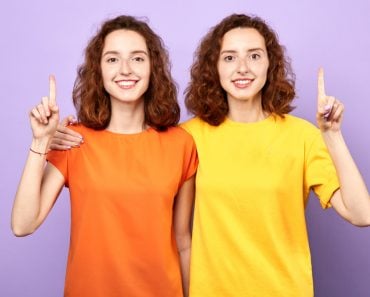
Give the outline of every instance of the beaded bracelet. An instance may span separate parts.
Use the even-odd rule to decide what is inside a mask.
[[[30,151],[36,154],[39,154],[40,156],[45,155],[47,155],[47,153],[43,153],[39,152],[36,151],[31,148],[30,147]]]

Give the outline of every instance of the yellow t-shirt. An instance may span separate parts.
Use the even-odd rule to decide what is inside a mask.
[[[300,297],[313,296],[311,260],[304,212],[311,187],[318,196],[323,207],[327,207],[333,193],[339,186],[334,167],[318,129],[308,122],[289,115],[284,118],[270,116],[264,120],[254,123],[237,123],[227,119],[219,126],[214,127],[197,118],[188,121],[182,125],[193,137],[197,147],[199,162],[196,180],[196,201],[194,217],[190,283],[190,297],[240,297],[245,296],[268,297]]]

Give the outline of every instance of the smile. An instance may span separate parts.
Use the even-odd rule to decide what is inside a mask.
[[[116,82],[120,88],[127,89],[133,88],[136,84],[139,81],[137,80],[119,80],[121,81],[116,81]]]
[[[238,88],[244,88],[249,86],[253,81],[252,79],[236,79],[238,80],[233,80],[232,83]]]

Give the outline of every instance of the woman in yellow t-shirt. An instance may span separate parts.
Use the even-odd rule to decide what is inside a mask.
[[[148,297],[181,297],[188,295],[188,278],[190,254],[190,221],[194,191],[194,176],[197,166],[197,156],[194,142],[189,134],[177,125],[179,118],[179,108],[176,97],[176,88],[170,73],[168,57],[161,40],[146,23],[129,16],[120,16],[105,22],[86,48],[84,63],[80,66],[73,92],[73,99],[78,115],[78,123],[72,129],[84,137],[84,143],[67,151],[48,151],[59,121],[59,112],[56,100],[56,82],[52,75],[49,80],[49,96],[42,98],[41,102],[30,111],[30,119],[33,135],[30,151],[16,195],[12,215],[12,230],[17,237],[32,234],[46,218],[64,185],[69,187],[71,202],[71,237],[66,276],[64,296],[78,297],[82,296],[97,297],[115,296]]]
[[[195,117],[182,125],[192,135],[197,147],[199,162],[196,180],[196,198],[193,229],[190,286],[190,297],[242,296],[273,297],[313,297],[313,291],[310,255],[304,211],[310,189],[316,193],[323,207],[332,206],[346,220],[357,226],[370,226],[370,202],[368,190],[344,142],[340,128],[342,120],[343,106],[336,98],[326,95],[324,87],[324,74],[321,68],[318,75],[317,128],[304,120],[287,114],[292,110],[291,102],[295,96],[294,77],[275,33],[261,18],[234,14],[227,17],[209,31],[200,42],[191,71],[191,80],[186,92],[186,106]]]

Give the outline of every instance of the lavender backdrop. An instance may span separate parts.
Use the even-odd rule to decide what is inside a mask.
[[[208,29],[227,15],[234,12],[254,13],[262,17],[279,33],[281,42],[286,46],[297,77],[298,98],[294,114],[314,122],[315,114],[317,68],[321,65],[325,68],[327,92],[340,98],[346,106],[343,130],[350,149],[369,188],[370,184],[370,142],[368,110],[370,106],[368,90],[370,83],[369,75],[370,63],[370,1],[315,0],[305,1],[284,0],[276,1],[259,0],[254,1],[230,0],[221,2],[193,0],[181,1],[172,0],[158,1],[143,0],[127,1],[110,0],[100,1],[87,0],[75,1],[15,1],[0,4],[1,71],[0,88],[1,92],[0,129],[1,145],[0,150],[0,297],[25,297],[30,296],[45,297],[62,296],[70,227],[68,193],[64,191],[46,221],[36,233],[26,238],[15,238],[10,231],[10,215],[13,198],[28,150],[31,138],[27,112],[48,90],[48,73],[55,73],[57,80],[58,100],[63,116],[74,112],[70,96],[75,76],[76,67],[82,60],[82,51],[89,38],[104,19],[121,14],[129,14],[148,18],[153,29],[163,37],[172,57],[174,75],[180,87],[180,100],[189,77],[188,70],[192,60],[192,54],[199,40]],[[322,211],[316,198],[312,196],[308,205],[307,216],[312,252],[316,297],[370,297],[370,228],[356,228],[340,219],[333,210]],[[188,117],[183,107],[183,120]]]

